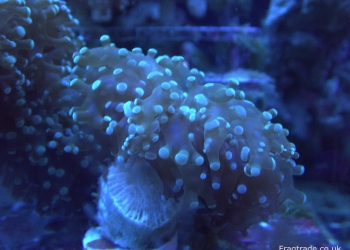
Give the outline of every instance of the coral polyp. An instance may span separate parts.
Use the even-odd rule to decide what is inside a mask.
[[[111,167],[106,181],[102,181],[101,189],[103,201],[105,196],[106,187],[112,186],[113,191],[129,200],[137,194],[128,192],[130,185],[140,185],[138,176],[127,178],[128,184],[118,178],[129,163],[129,159],[137,165],[141,162],[153,168],[162,184],[158,186],[158,192],[150,191],[156,187],[151,180],[147,186],[145,179],[143,192],[157,194],[157,202],[164,200],[178,203],[181,212],[190,209],[196,210],[205,217],[210,227],[223,227],[243,231],[253,224],[276,212],[287,209],[290,201],[301,203],[305,202],[305,195],[293,188],[292,176],[303,174],[304,167],[295,163],[299,155],[296,151],[295,145],[285,138],[290,133],[281,124],[270,122],[277,114],[276,109],[260,112],[253,103],[245,99],[245,93],[238,89],[239,82],[233,78],[226,84],[204,83],[204,73],[196,69],[187,69],[181,56],[156,56],[156,49],[151,49],[144,55],[139,47],[129,51],[124,48],[117,48],[105,34],[101,39],[102,46],[91,49],[85,47],[73,55],[74,61],[77,65],[72,72],[76,76],[70,83],[70,87],[80,92],[84,99],[82,105],[71,108],[70,113],[75,122],[83,122],[105,131],[115,143],[112,151],[115,155],[116,164],[119,168]],[[131,204],[121,203],[115,197],[113,206],[117,206],[119,212],[116,220],[123,224],[119,214],[124,212],[124,216],[129,217]],[[107,229],[106,237],[119,244],[106,219],[102,219],[99,224]],[[111,213],[110,206],[99,206],[100,214]],[[123,247],[129,247],[132,242],[123,242]],[[144,234],[140,232],[137,237],[143,238]],[[144,210],[149,206],[144,202]],[[129,223],[134,223],[133,219],[129,218]]]

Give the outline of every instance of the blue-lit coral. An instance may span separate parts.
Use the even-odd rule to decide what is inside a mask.
[[[93,158],[92,152],[99,152],[102,142],[94,137],[98,135],[89,128],[74,123],[68,115],[69,108],[78,100],[77,96],[67,88],[67,81],[65,77],[70,75],[72,63],[71,54],[81,46],[82,40],[74,34],[71,28],[79,23],[70,15],[70,11],[63,1],[13,1],[9,0],[0,2],[0,12],[2,17],[0,23],[1,42],[0,49],[1,70],[0,79],[0,95],[1,101],[0,120],[1,164],[2,184],[11,187],[14,194],[25,200],[36,200],[39,212],[47,212],[54,208],[68,208],[61,203],[75,204],[80,207],[82,201],[91,196],[92,189],[89,180],[95,181],[97,170],[93,175],[86,171],[92,162],[102,162],[108,154],[101,153],[102,158]],[[71,202],[71,196],[76,192],[80,193],[82,199],[78,198]],[[88,185],[80,185],[84,180]]]
[[[277,114],[275,108],[261,113],[252,102],[245,100],[245,92],[238,90],[238,81],[233,79],[226,85],[204,82],[204,74],[200,70],[187,68],[182,57],[156,56],[156,49],[150,49],[145,56],[139,47],[131,51],[117,48],[111,43],[108,36],[101,36],[102,47],[91,49],[84,47],[70,56],[84,44],[69,28],[78,24],[63,1],[7,1],[0,2],[0,10],[6,17],[0,26],[1,38],[1,121],[1,145],[5,150],[1,151],[3,184],[9,186],[23,198],[33,197],[43,213],[59,207],[79,210],[94,190],[95,177],[101,173],[100,165],[103,160],[114,161],[100,180],[100,194],[98,204],[98,218],[103,236],[124,247],[158,247],[168,239],[175,239],[178,216],[187,211],[196,211],[210,228],[236,230],[242,231],[271,214],[286,209],[290,200],[302,204],[306,196],[293,188],[292,176],[302,174],[304,167],[295,164],[294,159],[298,157],[295,146],[286,139],[288,131],[279,124],[270,123]],[[65,207],[61,202],[66,202],[71,205]]]
[[[156,193],[149,191],[155,186],[143,184],[143,188],[135,187],[138,180],[131,172],[143,165],[147,168],[150,164],[159,176],[162,183],[158,188],[157,202],[173,209],[172,202],[178,202],[178,210],[195,209],[205,218],[209,227],[223,227],[235,230],[242,230],[274,213],[287,208],[290,201],[301,203],[305,202],[305,195],[293,188],[292,176],[303,174],[304,167],[296,164],[293,159],[299,158],[295,145],[287,141],[288,130],[270,120],[277,115],[276,109],[260,112],[251,101],[245,100],[245,94],[237,88],[239,83],[233,79],[226,85],[203,82],[204,73],[195,69],[188,69],[185,65],[182,57],[156,56],[156,50],[150,49],[145,56],[139,47],[131,51],[116,47],[105,34],[101,39],[102,46],[91,49],[85,47],[73,55],[74,61],[77,65],[72,72],[77,76],[70,83],[70,87],[80,92],[84,99],[82,105],[71,108],[70,113],[74,121],[87,123],[91,126],[105,131],[115,143],[114,153],[117,162],[110,169],[106,177],[102,177],[99,207],[100,221],[105,237],[124,247],[146,247],[148,242],[134,240],[146,237],[144,233],[126,229],[128,224],[121,230],[116,225],[122,221],[120,213],[129,218],[129,223],[144,223],[145,218],[152,219],[142,214],[153,212],[152,206],[128,203],[136,193]],[[119,176],[123,174],[128,169],[127,181],[120,181]],[[155,232],[164,225],[156,223]],[[126,241],[132,233],[132,240]],[[121,202],[120,194],[126,202]],[[173,201],[167,206],[169,200]]]

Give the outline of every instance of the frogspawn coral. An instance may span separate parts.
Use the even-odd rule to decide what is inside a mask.
[[[58,210],[63,210],[68,213],[75,212],[80,209],[83,203],[90,199],[92,190],[90,181],[94,182],[98,173],[92,175],[89,170],[92,165],[95,172],[97,162],[101,162],[109,156],[108,152],[104,154],[99,152],[101,144],[95,140],[103,141],[102,131],[92,131],[88,125],[74,123],[68,115],[69,109],[76,104],[76,94],[66,86],[70,83],[64,80],[71,72],[72,60],[71,56],[73,52],[82,47],[83,41],[81,37],[77,37],[72,29],[78,25],[78,21],[70,14],[70,10],[64,1],[56,0],[0,0],[0,133],[0,174],[3,178],[0,184],[12,189],[13,195],[31,203],[35,199],[37,212],[48,214]],[[77,185],[79,179],[84,180],[82,185]]]
[[[99,203],[100,224],[105,237],[124,247],[147,247],[150,243],[144,241],[144,231],[139,231],[130,225],[143,224],[155,232],[168,227],[179,211],[196,210],[207,222],[208,227],[227,228],[231,230],[245,230],[252,224],[260,221],[273,213],[286,209],[290,201],[298,203],[305,203],[305,195],[293,188],[293,175],[303,174],[304,167],[295,163],[294,159],[299,158],[295,146],[286,139],[289,132],[280,124],[270,122],[277,114],[276,109],[260,112],[252,102],[245,100],[245,94],[237,88],[239,84],[234,78],[226,84],[204,83],[204,73],[196,69],[187,69],[181,56],[156,56],[156,49],[151,49],[144,55],[139,47],[129,51],[124,48],[117,48],[105,34],[100,40],[103,46],[91,49],[84,47],[72,56],[77,65],[72,72],[77,76],[70,83],[70,87],[80,92],[85,101],[80,105],[71,109],[70,114],[76,122],[85,122],[96,128],[104,129],[114,142],[114,147],[110,149],[117,159],[108,174],[101,179],[101,199]],[[137,199],[133,196],[147,197],[141,193],[147,194],[151,193],[156,196],[144,203],[136,202],[134,207],[127,202]],[[140,165],[153,168],[152,178],[135,169],[140,169]],[[162,215],[150,215],[161,211],[154,210],[150,202],[163,203]],[[161,218],[164,223],[145,223],[146,219]],[[121,222],[124,226],[122,231],[116,229]],[[127,179],[118,178],[127,172]],[[136,212],[126,220],[131,210]],[[116,215],[105,219],[104,214]],[[123,196],[124,202],[119,201],[121,192]],[[133,234],[132,240],[125,240]],[[152,191],[156,186],[160,190]],[[163,234],[170,233],[165,229]]]

